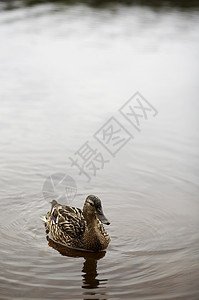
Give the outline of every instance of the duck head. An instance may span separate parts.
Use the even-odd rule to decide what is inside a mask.
[[[86,199],[85,204],[84,202],[83,213],[85,218],[88,224],[89,223],[90,223],[97,218],[104,224],[109,225],[110,223],[105,216],[102,209],[101,200],[97,197],[93,195],[89,195]]]

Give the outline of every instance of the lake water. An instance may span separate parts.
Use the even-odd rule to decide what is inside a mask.
[[[171,6],[156,7],[152,5],[130,5],[88,6],[82,3],[73,5],[48,3],[29,6],[24,4],[5,7],[5,2],[1,1],[0,24],[0,197],[1,204],[0,233],[0,299],[127,299],[159,300],[164,299],[199,299],[199,201],[198,197],[199,183],[199,137],[198,133],[199,91],[199,19],[198,8]],[[40,217],[50,209],[49,201],[56,197],[63,203],[82,208],[85,199],[88,194],[94,194],[101,198],[105,215],[112,224],[105,226],[111,237],[111,243],[105,252],[95,254],[69,250],[46,239],[45,230]],[[153,106],[152,110],[143,111],[138,107],[140,132],[118,110],[138,91]],[[70,158],[80,160],[82,147],[89,147],[92,155],[98,154],[98,169],[84,165],[88,173],[82,173],[78,166],[72,164]],[[100,132],[109,124],[109,129],[122,125],[105,143]],[[63,176],[73,177],[73,200],[68,195],[68,184],[62,181]],[[78,192],[75,197],[75,184]],[[135,96],[131,101],[138,101]],[[102,156],[106,162],[102,164]]]

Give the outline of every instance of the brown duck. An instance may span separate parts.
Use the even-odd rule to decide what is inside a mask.
[[[99,198],[93,195],[89,195],[86,199],[82,210],[78,208],[58,204],[56,200],[53,200],[51,209],[46,216],[41,219],[45,222],[46,229],[48,234],[50,232],[52,239],[59,243],[67,246],[73,248],[96,252],[104,250],[108,245],[110,241],[109,235],[103,227],[102,223],[108,225],[110,224],[106,218],[103,213],[101,202]]]

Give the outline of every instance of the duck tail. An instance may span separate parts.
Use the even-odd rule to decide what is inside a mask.
[[[47,221],[46,216],[41,216],[40,218],[45,224]]]
[[[50,202],[52,206],[51,209],[57,204],[58,204],[56,200],[53,200]]]

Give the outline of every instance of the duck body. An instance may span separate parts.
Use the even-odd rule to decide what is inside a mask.
[[[102,209],[101,202],[99,198],[91,195],[92,196],[88,196],[84,204],[83,210],[74,207],[63,205],[58,204],[56,200],[53,200],[51,209],[43,219],[45,223],[47,233],[51,232],[50,233],[53,240],[59,243],[63,244],[67,246],[75,249],[79,249],[96,252],[104,250],[108,245],[110,241],[110,238],[104,227],[102,223],[109,225],[110,224],[104,215]]]

